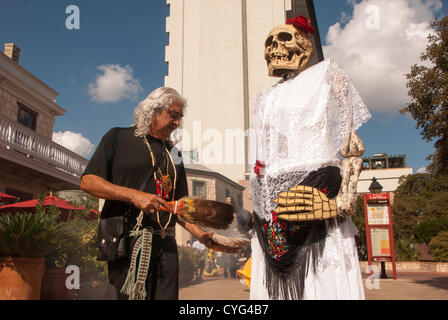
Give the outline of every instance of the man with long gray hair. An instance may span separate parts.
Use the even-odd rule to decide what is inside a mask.
[[[177,220],[177,216],[161,209],[169,207],[168,201],[174,201],[188,195],[186,173],[182,161],[173,161],[181,159],[181,155],[170,138],[173,131],[179,127],[187,105],[186,101],[175,89],[162,87],[155,90],[139,103],[134,112],[135,126],[124,128],[113,128],[104,135],[82,176],[81,189],[97,197],[106,199],[101,215],[99,226],[99,260],[108,260],[108,274],[110,283],[116,287],[118,299],[178,299],[178,259],[174,228],[176,221],[204,244],[208,244],[211,234],[190,223]],[[137,232],[143,228],[150,230],[152,236],[148,239]]]

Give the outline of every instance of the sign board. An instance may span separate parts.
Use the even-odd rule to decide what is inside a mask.
[[[367,207],[367,212],[368,224],[371,225],[389,225],[390,223],[388,206],[386,206],[378,204],[369,204],[368,202]]]
[[[391,213],[389,193],[375,194],[363,194],[364,202],[364,208],[366,229],[366,233],[369,265],[373,262],[381,262],[388,261],[392,262],[394,277],[396,279],[396,271],[394,247],[393,234],[393,225]]]
[[[370,231],[372,246],[372,256],[377,256],[375,257],[384,256],[391,256],[390,240],[389,235],[388,229],[380,228],[371,228]]]

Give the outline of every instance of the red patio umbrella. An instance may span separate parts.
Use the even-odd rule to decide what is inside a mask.
[[[18,199],[18,197],[10,195],[3,193],[0,192],[0,202],[9,203],[9,202],[13,202]]]
[[[85,217],[89,220],[96,220],[100,218],[101,214],[101,212],[95,209],[91,209],[87,210],[89,211],[88,215]]]
[[[94,209],[90,209],[89,212],[90,212],[89,219],[99,219],[99,218],[101,214],[102,213],[98,210]]]
[[[0,213],[7,212],[24,212],[22,211],[34,212],[36,207],[39,202],[36,198],[31,200],[5,205],[0,207]],[[55,206],[63,212],[67,213],[71,211],[80,211],[84,209],[81,207],[76,207],[71,205],[66,201],[50,195],[45,197],[42,204],[44,207],[51,206]]]
[[[85,217],[89,220],[96,220],[100,218],[101,212],[95,209],[89,209],[89,214]],[[86,208],[82,206],[80,208],[83,210],[87,209]]]

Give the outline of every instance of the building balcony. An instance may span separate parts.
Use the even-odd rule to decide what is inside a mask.
[[[57,190],[70,189],[78,189],[81,176],[88,162],[88,160],[79,155],[48,139],[37,134],[32,130],[16,122],[0,116],[0,170],[7,170],[11,173],[27,177],[31,180],[38,179],[47,185],[49,189]]]

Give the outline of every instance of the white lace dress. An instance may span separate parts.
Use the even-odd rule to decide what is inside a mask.
[[[271,213],[277,206],[271,201],[276,198],[277,194],[299,184],[312,171],[328,166],[341,166],[342,158],[340,151],[352,130],[356,130],[371,117],[366,106],[345,73],[332,58],[307,69],[294,78],[280,82],[256,96],[253,109],[250,162],[258,160],[265,162],[264,174],[261,178],[252,172],[250,179],[250,189],[254,210],[259,217],[269,222],[272,218]],[[319,260],[316,274],[309,272],[305,280],[304,299],[365,299],[354,236],[358,232],[349,217],[344,223],[339,224],[327,234],[323,255]],[[264,254],[256,237],[252,238],[252,254],[251,299],[270,299],[264,282],[265,266]]]

